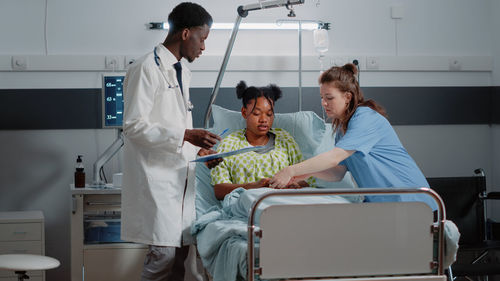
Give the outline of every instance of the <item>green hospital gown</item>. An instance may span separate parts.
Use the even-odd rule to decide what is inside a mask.
[[[293,138],[287,131],[277,128],[271,128],[270,132],[275,135],[275,148],[267,153],[261,154],[254,152],[249,152],[237,155],[227,157],[216,167],[211,169],[211,181],[212,185],[224,183],[243,184],[257,181],[263,178],[270,178],[285,167],[301,162],[303,157],[298,145]],[[232,133],[221,141],[217,149],[219,153],[231,151],[251,146],[245,136],[245,128]],[[311,187],[314,181],[311,177],[307,182]]]

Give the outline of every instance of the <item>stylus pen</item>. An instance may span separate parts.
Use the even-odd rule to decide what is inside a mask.
[[[230,129],[228,128],[226,128],[226,129],[222,131],[223,132],[218,135],[221,137]]]

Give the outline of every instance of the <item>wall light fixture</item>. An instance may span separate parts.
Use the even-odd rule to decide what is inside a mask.
[[[314,22],[302,23],[299,28],[299,22],[276,22],[274,23],[242,23],[238,26],[240,30],[297,30],[301,28],[303,30],[315,30],[322,27],[323,22]],[[156,30],[168,30],[169,26],[167,22],[149,22],[149,29]],[[234,26],[234,23],[213,23],[211,29],[220,30],[232,30]]]

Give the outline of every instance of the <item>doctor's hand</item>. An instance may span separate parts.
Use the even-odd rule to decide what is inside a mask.
[[[194,145],[205,149],[209,149],[213,147],[217,142],[221,140],[221,139],[218,135],[211,133],[208,131],[201,129],[186,129],[185,132],[184,137],[184,141],[187,141]]]
[[[292,168],[289,166],[284,168],[273,176],[270,181],[270,187],[275,188],[284,188],[288,187],[290,183],[293,178],[294,177]]]
[[[210,160],[204,163],[210,169],[214,168],[215,167],[224,160],[221,158],[218,158]],[[204,156],[217,153],[217,152],[211,149],[206,149],[202,148],[198,153],[199,156]]]

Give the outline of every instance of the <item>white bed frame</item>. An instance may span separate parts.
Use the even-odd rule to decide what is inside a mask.
[[[446,278],[442,264],[444,252],[444,224],[446,216],[443,202],[437,193],[427,188],[411,189],[394,189],[334,189],[311,191],[292,190],[266,193],[257,199],[250,210],[248,226],[248,281],[254,281],[257,275],[262,279],[333,278],[344,280],[393,280],[404,281],[409,280],[444,281]],[[425,204],[418,202],[353,203],[346,204],[274,205],[261,211],[259,226],[255,222],[257,209],[264,199],[274,196],[337,195],[384,195],[403,193],[428,193],[438,204],[438,221],[434,221],[432,209]],[[438,256],[434,258],[435,237],[437,237]]]

